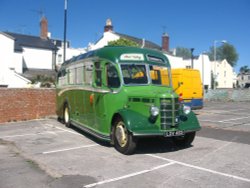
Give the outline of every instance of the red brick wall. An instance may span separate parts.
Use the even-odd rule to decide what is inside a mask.
[[[41,118],[55,115],[56,105],[56,94],[55,89],[18,89],[0,88],[0,123],[7,122],[28,120]]]

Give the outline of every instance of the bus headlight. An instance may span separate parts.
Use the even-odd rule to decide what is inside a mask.
[[[151,106],[150,108],[150,112],[151,116],[155,117],[159,115],[159,108],[155,106]]]
[[[184,115],[185,113],[186,115],[190,113],[191,111],[191,107],[189,106],[184,105],[183,108]]]

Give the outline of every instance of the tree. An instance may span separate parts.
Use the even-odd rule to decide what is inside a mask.
[[[176,56],[181,57],[187,59],[191,59],[191,53],[190,49],[182,47],[177,47],[176,50]]]
[[[138,44],[135,42],[124,38],[120,38],[120,39],[114,41],[110,41],[108,44],[108,46],[129,46],[138,47]]]
[[[240,67],[240,71],[239,69],[240,73],[245,73],[250,72],[250,67],[249,69],[247,65]]]
[[[238,60],[238,54],[234,46],[228,43],[226,43],[218,47],[216,47],[216,60],[222,61],[222,60],[226,59],[229,64],[233,67],[235,66]],[[211,61],[214,61],[214,47],[210,47],[209,57]]]

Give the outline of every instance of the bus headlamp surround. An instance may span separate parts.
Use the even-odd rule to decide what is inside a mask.
[[[191,111],[191,107],[189,106],[183,105],[183,111],[185,115],[186,113],[186,115],[190,113]]]
[[[155,106],[151,106],[150,108],[150,112],[151,116],[155,117],[159,115],[159,108]]]

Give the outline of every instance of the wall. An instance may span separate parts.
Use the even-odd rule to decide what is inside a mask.
[[[0,88],[0,123],[7,122],[28,120],[42,118],[55,115],[56,105],[56,96],[55,89],[14,89]]]
[[[8,68],[10,63],[13,61],[13,57],[14,47],[14,41],[11,37],[4,35],[6,34],[0,33],[0,85],[8,85],[8,83],[6,77],[6,71],[10,68]]]
[[[52,69],[52,66],[53,54],[51,50],[41,49],[36,49],[32,48],[24,47],[23,55],[25,66],[27,66],[27,68],[44,69]]]
[[[214,90],[207,90],[209,91],[205,92],[204,97],[205,101],[229,101],[246,102],[250,102],[250,89],[218,89]]]

